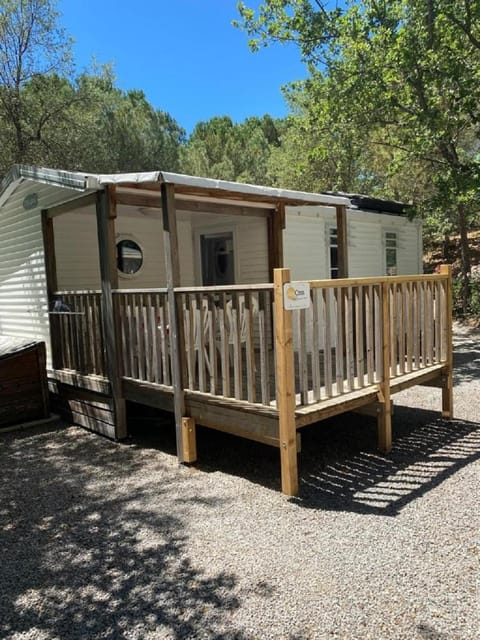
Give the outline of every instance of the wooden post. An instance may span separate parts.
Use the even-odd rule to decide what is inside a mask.
[[[285,210],[285,206],[283,203],[279,203],[275,211],[270,214],[267,220],[268,229],[268,250],[269,272],[273,282],[273,275],[274,269],[283,267],[283,230],[286,224]]]
[[[163,220],[164,254],[165,255],[167,294],[169,313],[169,329],[171,352],[172,381],[174,394],[174,408],[176,431],[176,441],[177,457],[180,462],[193,462],[196,458],[196,447],[193,447],[191,441],[184,442],[185,433],[184,426],[185,412],[184,385],[184,367],[180,349],[184,349],[183,328],[183,319],[179,317],[175,293],[175,287],[180,287],[180,270],[175,199],[174,184],[161,183],[161,197]],[[193,428],[191,437],[195,440],[195,432]],[[191,456],[195,453],[195,459]]]
[[[453,419],[453,347],[452,324],[453,320],[452,313],[452,269],[450,265],[440,265],[440,274],[447,276],[445,291],[446,299],[445,321],[446,325],[446,337],[447,361],[447,373],[442,382],[442,417],[446,419]]]
[[[47,295],[47,303],[48,311],[51,311],[53,306],[53,294],[58,288],[54,236],[53,219],[49,218],[48,210],[42,210],[41,215],[45,266]],[[53,369],[61,368],[61,358],[59,353],[58,336],[58,323],[54,316],[48,315],[49,324],[50,344],[51,365]]]
[[[97,192],[96,205],[97,225],[101,281],[102,297],[102,326],[105,346],[107,375],[110,382],[115,414],[115,438],[120,439],[127,437],[127,426],[125,400],[123,396],[120,363],[120,338],[118,328],[118,314],[114,306],[112,290],[118,288],[118,276],[116,259],[115,223],[116,213],[115,190],[114,186],[107,186],[104,191]]]
[[[390,314],[389,285],[388,281],[383,281],[382,286],[382,367],[382,380],[379,385],[379,395],[380,411],[377,418],[378,448],[385,453],[391,450],[392,442],[391,410],[390,385]]]
[[[183,435],[182,433],[183,445],[183,462],[190,463],[197,461],[196,436],[196,427],[194,418],[188,417],[182,417],[182,427]]]
[[[290,280],[290,269],[274,269],[274,276],[275,342],[276,356],[276,386],[277,405],[279,416],[279,435],[281,459],[281,470],[282,492],[288,495],[297,495],[298,488],[297,446],[295,412],[295,385],[292,316],[292,312],[284,309],[283,292],[283,285]]]
[[[337,242],[338,248],[338,278],[347,278],[349,270],[348,267],[348,246],[347,223],[347,214],[346,216],[347,209],[345,205],[336,205]]]

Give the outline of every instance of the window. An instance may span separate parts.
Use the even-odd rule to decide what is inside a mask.
[[[385,232],[385,253],[386,275],[397,275],[397,232]]]
[[[143,253],[140,247],[135,241],[128,239],[122,239],[117,244],[117,268],[121,273],[131,275],[137,273],[143,265]]]
[[[338,252],[338,237],[337,228],[331,228],[328,229],[329,252],[329,261],[330,279],[338,279],[339,275]]]
[[[202,271],[202,282],[204,286],[223,285],[229,285],[234,284],[235,278],[233,240],[233,232],[225,233],[200,234],[201,267]]]

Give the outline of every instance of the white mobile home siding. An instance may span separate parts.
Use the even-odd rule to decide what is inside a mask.
[[[34,191],[38,197],[38,208],[28,211],[24,209],[23,202],[26,195],[33,190],[26,184],[20,186],[13,192],[0,209],[0,334],[17,336],[25,338],[45,341],[49,352],[49,325],[47,305],[45,268],[41,219],[41,209],[46,208],[59,199],[58,190],[41,184],[36,185]],[[65,198],[72,192],[65,190]]]
[[[350,277],[382,276],[386,274],[385,257],[385,232],[392,231],[397,234],[397,263],[399,275],[422,273],[422,256],[421,223],[417,221],[409,221],[407,217],[348,209],[347,215],[348,259]],[[284,264],[291,269],[292,279],[301,280],[329,278],[329,228],[336,225],[336,215],[332,210],[325,207],[300,207],[287,209],[286,228],[284,232]]]
[[[230,230],[234,232],[236,259],[236,278],[238,283],[268,282],[268,245],[266,219],[254,217],[243,217],[212,214],[188,214],[180,212],[178,218],[178,239],[179,243],[181,286],[194,286],[202,284],[198,244],[199,234]],[[100,280],[96,221],[93,209],[89,212],[79,211],[58,216],[54,221],[58,287],[63,290],[100,289]],[[129,238],[138,243],[143,253],[143,266],[136,275],[119,274],[119,288],[153,288],[165,286],[166,282],[162,220],[160,215],[128,213],[121,208],[116,223],[116,239]]]

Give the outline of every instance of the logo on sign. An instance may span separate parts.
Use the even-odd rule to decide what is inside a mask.
[[[286,310],[301,309],[307,309],[310,305],[310,287],[309,283],[296,282],[292,283],[286,283],[284,286],[284,306]]]

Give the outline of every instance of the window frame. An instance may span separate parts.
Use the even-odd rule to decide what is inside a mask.
[[[115,239],[116,257],[116,261],[117,273],[119,277],[126,280],[133,279],[139,275],[143,270],[145,266],[145,252],[144,248],[138,238],[130,234],[118,234]],[[118,268],[118,244],[123,241],[127,241],[134,242],[139,248],[142,254],[142,263],[138,270],[133,273],[126,273]]]

